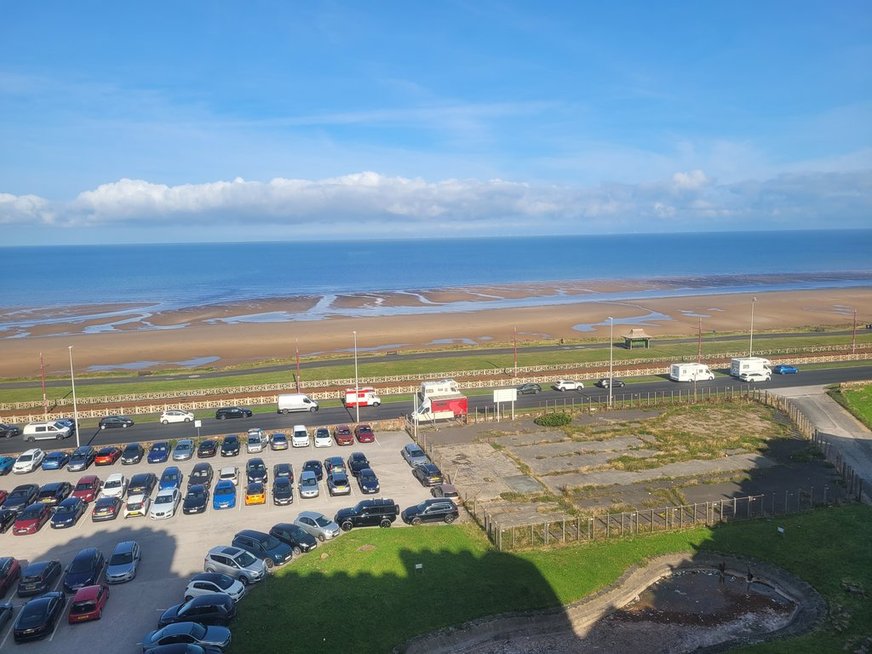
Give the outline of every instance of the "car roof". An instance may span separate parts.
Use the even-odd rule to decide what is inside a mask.
[[[235,466],[225,466],[221,468],[220,469],[220,474],[223,474],[238,473],[238,468]]]
[[[123,479],[124,477],[123,473],[112,473],[107,477],[106,481],[112,480]]]
[[[323,513],[312,511],[303,511],[298,514],[298,518],[301,517],[306,517],[314,519],[321,517],[327,517]]]
[[[95,475],[85,475],[78,480],[77,484],[80,483],[93,483],[97,482],[99,478]]]
[[[127,503],[142,502],[147,498],[143,493],[138,493],[133,495],[128,495],[127,499]]]
[[[306,470],[302,472],[300,477],[301,481],[304,479],[313,478],[317,479],[317,477],[314,471],[310,470]]]
[[[132,551],[136,545],[136,541],[130,540],[117,543],[114,549],[113,548],[113,553],[120,553]]]
[[[85,586],[77,590],[73,598],[73,601],[83,601],[96,599],[99,592],[102,586],[98,584],[96,585]]]

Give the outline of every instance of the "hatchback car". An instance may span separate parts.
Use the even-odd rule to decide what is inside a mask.
[[[302,467],[301,472],[310,471],[314,473],[318,481],[321,481],[323,478],[323,467],[321,462],[317,460],[308,460],[304,462]]]
[[[539,394],[542,390],[541,385],[534,383],[526,383],[519,386],[517,390],[518,394]]]
[[[231,481],[234,485],[238,485],[239,477],[239,471],[238,467],[234,466],[224,466],[219,471],[219,481],[224,480]]]
[[[69,453],[62,451],[54,451],[47,454],[40,465],[43,470],[56,470],[64,468],[68,464],[70,456]]]
[[[12,467],[12,473],[19,474],[29,473],[39,468],[45,456],[45,452],[38,448],[32,448],[19,455]]]
[[[53,509],[50,521],[50,527],[56,529],[73,527],[85,512],[87,508],[86,502],[77,497],[68,497]]]
[[[268,569],[274,566],[280,566],[290,561],[292,557],[292,547],[269,534],[254,530],[246,529],[237,533],[232,542],[232,546],[246,550],[258,558],[263,559]]]
[[[345,462],[343,458],[339,456],[333,456],[325,459],[323,463],[324,471],[328,474],[335,470],[342,471],[346,471],[346,467]]]
[[[355,427],[354,432],[358,442],[361,443],[370,443],[375,442],[375,435],[370,425],[366,424],[360,424]]]
[[[274,465],[273,470],[273,475],[274,479],[281,477],[286,477],[293,483],[295,478],[292,464],[288,463],[279,463]]]
[[[343,471],[335,470],[327,476],[327,485],[328,491],[331,496],[347,495],[351,495],[351,488],[347,474]]]
[[[431,496],[438,498],[459,498],[459,493],[457,489],[454,485],[446,483],[434,485],[431,489]]]
[[[742,381],[748,383],[763,382],[771,380],[771,373],[755,372],[745,372],[740,375],[739,378]]]
[[[276,505],[287,505],[293,503],[293,486],[290,480],[286,477],[280,477],[273,480],[272,491],[273,503]]]
[[[144,449],[140,443],[134,442],[126,445],[122,451],[120,459],[122,465],[131,465],[139,463],[142,459],[144,455]]]
[[[361,452],[353,452],[349,457],[347,461],[349,470],[353,476],[357,476],[362,469],[371,467],[367,457]]]
[[[110,591],[107,585],[97,584],[79,588],[73,597],[68,614],[68,623],[71,624],[101,619],[103,611],[108,600]]]
[[[207,440],[201,441],[197,447],[197,458],[210,458],[216,456],[218,448],[218,444],[216,440],[208,439]]]
[[[0,456],[0,476],[4,476],[10,473],[16,459],[8,456]]]
[[[209,550],[204,560],[204,572],[219,572],[237,579],[246,585],[263,580],[266,574],[266,566],[263,560],[240,548],[229,546],[217,546]]]
[[[403,510],[401,514],[402,519],[406,524],[417,525],[427,522],[441,522],[450,523],[457,519],[459,515],[458,509],[452,500],[444,498],[439,498],[435,499],[428,499],[416,505]]]
[[[100,478],[95,475],[86,475],[79,479],[72,493],[72,497],[77,497],[88,503],[94,501],[101,489],[102,485]]]
[[[782,375],[789,374],[798,374],[798,368],[795,366],[787,364],[780,364],[773,367],[772,370],[773,373]]]
[[[266,504],[266,490],[265,485],[261,482],[250,482],[245,489],[244,500],[245,506],[254,505]]]
[[[320,427],[315,430],[313,440],[315,448],[326,447],[332,447],[332,438],[329,431],[326,427]]]
[[[4,501],[2,507],[9,510],[20,512],[29,505],[36,501],[40,488],[38,484],[23,484],[15,487],[8,495]]]
[[[37,497],[37,501],[47,504],[50,506],[55,506],[68,497],[72,491],[72,487],[70,483],[65,481],[53,482],[46,484],[41,487]]]
[[[402,447],[401,454],[406,462],[412,467],[426,463],[431,463],[429,458],[421,447],[415,443],[410,443]]]
[[[267,482],[268,472],[266,466],[261,458],[251,458],[246,464],[246,474],[248,483],[259,482],[263,483]]]
[[[195,514],[205,512],[209,502],[210,496],[209,490],[205,485],[199,484],[195,484],[189,486],[183,501],[182,506],[183,514]]]
[[[0,423],[0,438],[11,438],[20,435],[21,431],[19,427],[5,423]]]
[[[291,443],[293,448],[304,447],[308,447],[310,443],[309,434],[307,428],[303,425],[294,425],[292,432]]]
[[[443,476],[439,468],[435,464],[429,463],[416,466],[412,471],[414,477],[420,482],[422,486],[429,487],[443,483]]]
[[[357,480],[360,491],[364,494],[374,494],[380,492],[380,485],[379,480],[374,471],[370,468],[364,468],[357,474]]]
[[[188,478],[188,486],[199,485],[207,486],[207,488],[211,486],[214,474],[211,464],[204,462],[196,463]]]
[[[173,517],[181,501],[181,494],[179,488],[175,487],[170,487],[159,491],[151,505],[149,516],[152,519],[167,519]]]
[[[623,380],[616,378],[601,378],[595,383],[598,387],[606,389],[610,387],[615,388],[622,388],[625,386],[625,382]]]
[[[163,411],[159,419],[161,424],[180,423],[192,422],[195,418],[193,413],[179,409],[169,409],[164,411]]]
[[[105,581],[109,584],[117,584],[127,582],[132,580],[136,577],[139,563],[141,559],[141,549],[137,542],[133,540],[128,540],[117,543],[109,559],[106,570],[105,577]]]
[[[50,588],[54,586],[55,581],[62,573],[62,568],[60,562],[56,560],[44,560],[31,563],[23,567],[19,579],[18,587],[16,592],[19,597],[25,597],[37,595],[47,592]]]
[[[172,461],[183,461],[191,459],[194,454],[194,443],[192,439],[180,439],[177,443],[173,451],[172,456]]]
[[[168,625],[182,622],[194,622],[204,625],[216,625],[227,626],[236,615],[236,603],[227,593],[207,593],[167,608],[159,617],[158,626],[162,628]]]
[[[222,457],[237,456],[240,451],[240,441],[238,435],[229,435],[224,437],[221,444],[220,453]]]
[[[95,501],[91,514],[91,520],[94,522],[108,521],[116,519],[121,512],[123,505],[122,499],[118,497],[100,497]]]
[[[280,523],[273,526],[269,531],[270,535],[291,546],[294,556],[298,556],[303,553],[311,551],[317,547],[317,539],[298,525],[287,523]]]
[[[6,593],[20,578],[21,570],[21,564],[15,557],[0,557],[0,597],[4,597]]]
[[[178,467],[174,466],[171,466],[164,469],[158,484],[158,490],[161,491],[170,488],[180,489],[183,482],[183,475]]]
[[[218,409],[215,414],[215,418],[219,420],[251,417],[253,413],[250,409],[238,407],[224,407]]]
[[[263,452],[264,448],[268,445],[268,436],[259,428],[255,428],[248,431],[246,443],[246,453],[258,453]]]
[[[128,481],[126,477],[120,473],[113,473],[107,477],[100,492],[103,497],[112,497],[123,498],[127,489]]]
[[[108,416],[101,419],[98,426],[102,430],[112,428],[127,428],[133,426],[134,421],[128,417],[124,416]]]
[[[219,480],[214,488],[213,497],[213,508],[217,510],[234,508],[236,504],[236,486],[230,480]]]
[[[96,451],[94,447],[90,446],[82,446],[75,449],[72,454],[69,462],[67,466],[68,471],[73,472],[86,470],[94,461],[96,456]]]
[[[94,464],[98,466],[112,465],[121,457],[121,449],[114,446],[107,446],[98,450],[95,456]]]
[[[147,461],[149,464],[164,463],[168,460],[170,452],[170,447],[168,441],[159,441],[152,444],[148,452]]]
[[[148,496],[141,494],[129,494],[126,502],[123,508],[123,515],[125,519],[131,517],[145,517],[149,512],[151,504],[151,500]]]
[[[57,621],[63,612],[67,600],[61,592],[48,592],[41,596],[29,600],[21,609],[15,621],[13,628],[13,635],[15,642],[22,642],[40,639],[51,633]]]
[[[342,424],[335,427],[333,431],[333,436],[336,444],[341,446],[346,445],[354,445],[354,436],[349,426],[345,424]]]
[[[128,486],[128,496],[139,494],[143,495],[147,497],[151,494],[157,482],[157,478],[154,473],[149,472],[145,473],[139,473],[132,476]]]
[[[105,567],[105,559],[101,552],[92,546],[79,551],[65,570],[63,581],[63,589],[70,594],[85,586],[96,584]]]
[[[314,498],[320,495],[318,480],[314,472],[310,470],[306,470],[301,473],[298,486],[298,491],[301,498]]]
[[[42,527],[51,517],[51,507],[43,503],[35,502],[24,509],[17,517],[12,528],[13,535],[26,535],[33,534],[39,531]]]
[[[228,594],[236,603],[245,596],[245,585],[236,579],[222,573],[203,572],[195,575],[191,578],[184,592],[184,600],[187,602],[195,597],[207,594],[220,593]]]
[[[283,433],[276,432],[272,434],[270,441],[270,446],[273,451],[286,450],[289,446],[287,435]]]
[[[340,533],[339,525],[334,522],[321,513],[312,511],[302,511],[293,523],[321,542],[337,537]]]
[[[142,650],[144,654],[151,654],[161,651],[162,646],[169,645],[186,647],[181,652],[197,651],[212,652],[224,652],[231,642],[231,633],[228,628],[220,625],[208,626],[195,622],[178,622],[147,633],[142,640]],[[189,646],[198,646],[200,650],[191,650]]]
[[[17,517],[17,512],[7,509],[0,509],[0,533],[5,533],[14,523]]]

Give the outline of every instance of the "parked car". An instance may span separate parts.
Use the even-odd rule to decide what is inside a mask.
[[[306,471],[310,471],[314,473],[318,481],[321,481],[323,478],[323,467],[320,461],[316,460],[308,460],[302,465],[301,473]]]
[[[90,446],[80,446],[73,451],[66,469],[71,472],[77,472],[85,470],[95,461],[96,455],[96,451],[94,447]]]
[[[399,513],[399,507],[392,499],[371,499],[359,501],[357,505],[337,511],[334,520],[343,531],[348,531],[355,527],[373,526],[390,527]]]
[[[251,482],[247,484],[244,497],[244,502],[245,506],[254,505],[266,504],[266,490],[265,485],[261,482]]]
[[[151,504],[150,498],[146,495],[140,493],[136,494],[130,493],[128,497],[123,509],[123,514],[125,519],[131,517],[145,517],[149,512]]]
[[[289,478],[285,477],[281,477],[274,479],[272,490],[273,503],[276,505],[287,505],[293,503],[293,486]]]
[[[134,442],[126,445],[122,451],[120,459],[122,465],[131,465],[139,463],[142,459],[144,455],[144,449],[140,443]]]
[[[16,558],[7,556],[0,558],[0,597],[4,597],[10,588],[19,580],[21,572],[21,564]]]
[[[357,476],[357,481],[361,492],[365,494],[374,494],[380,492],[380,486],[378,478],[375,473],[371,468],[365,468],[360,470]]]
[[[101,430],[112,428],[127,428],[134,425],[134,421],[128,417],[124,416],[106,416],[99,421],[98,426]]]
[[[161,424],[180,423],[192,422],[195,418],[194,414],[191,412],[179,409],[170,409],[163,411],[159,419]]]
[[[583,390],[584,386],[582,382],[573,380],[559,379],[552,385],[552,389],[563,392],[568,390],[573,391],[578,391]]]
[[[317,477],[313,471],[309,470],[304,470],[300,476],[298,487],[298,491],[301,498],[311,498],[318,497],[320,493],[318,481]]]
[[[231,633],[228,628],[220,625],[206,626],[197,622],[188,621],[170,624],[160,629],[147,633],[142,640],[143,654],[154,654],[161,646],[169,644],[177,644],[196,645],[205,650],[224,652],[231,642]]]
[[[442,522],[451,523],[459,517],[459,512],[457,507],[452,500],[445,498],[438,498],[434,499],[427,499],[416,505],[403,510],[401,515],[403,522],[413,525],[417,525],[426,522]]]
[[[0,438],[6,438],[6,439],[21,435],[21,430],[17,426],[9,424],[4,423],[0,423]]]
[[[255,482],[267,483],[268,473],[266,466],[261,458],[251,458],[246,464],[246,474],[248,483]]]
[[[348,469],[352,475],[356,477],[359,473],[359,472],[365,468],[371,468],[369,462],[364,453],[360,452],[353,452],[348,458],[347,462],[348,464]]]
[[[292,464],[288,463],[279,463],[274,465],[273,470],[273,475],[274,479],[281,477],[287,477],[292,484],[294,481],[294,472]]]
[[[292,549],[294,557],[304,553],[316,548],[318,542],[316,538],[296,524],[284,523],[280,523],[273,526],[270,530],[270,534],[279,540],[289,545]]]
[[[757,372],[747,372],[740,374],[739,379],[744,382],[749,383],[761,382],[770,381],[771,377],[771,373]]]
[[[12,510],[18,513],[31,504],[36,501],[39,492],[40,486],[36,484],[24,484],[17,486],[9,493],[2,506],[5,509]]]
[[[275,451],[284,450],[288,449],[289,445],[288,439],[286,434],[278,432],[272,434],[270,441],[271,450]]]
[[[518,394],[539,394],[542,390],[541,385],[534,383],[526,383],[519,386],[517,390]]]
[[[259,559],[248,552],[239,548],[231,546],[218,546],[210,549],[204,560],[204,572],[219,572],[237,579],[246,585],[263,580],[266,574],[266,566],[262,559]]]
[[[245,529],[236,534],[231,545],[246,550],[258,558],[263,559],[268,569],[288,563],[292,557],[292,547],[289,545],[266,533],[249,529]]]
[[[315,448],[326,447],[332,447],[332,438],[329,430],[325,427],[320,427],[315,430],[313,439]]]
[[[72,485],[68,482],[62,481],[60,482],[51,482],[42,486],[37,496],[37,501],[47,504],[52,508],[68,497],[72,491]]]
[[[95,475],[86,475],[79,479],[71,495],[77,497],[88,503],[94,501],[102,488],[102,484],[100,478]]]
[[[94,462],[95,466],[104,466],[113,464],[121,457],[121,449],[114,446],[108,446],[102,448],[96,452]]]
[[[148,452],[147,461],[150,464],[164,463],[168,460],[170,452],[170,447],[168,441],[160,441],[153,443]]]
[[[123,498],[126,492],[128,484],[127,478],[121,473],[114,473],[108,476],[101,489],[101,495],[104,497],[112,497]]]
[[[251,417],[253,413],[250,409],[238,407],[224,407],[218,409],[215,414],[215,418],[219,420]]]
[[[47,453],[41,464],[41,468],[44,470],[56,470],[64,468],[68,464],[70,457],[69,453],[62,451],[52,451],[54,452]]]
[[[346,495],[351,495],[351,488],[347,474],[343,471],[335,470],[327,476],[327,485],[328,491],[331,496]]]
[[[431,463],[429,458],[421,447],[415,443],[410,443],[402,447],[401,454],[407,463],[412,467],[420,464]]]
[[[170,488],[182,489],[181,488],[183,481],[183,475],[177,466],[170,466],[165,468],[160,478],[158,485],[158,490],[161,491]]]
[[[234,578],[222,573],[212,572],[203,572],[195,575],[191,578],[184,592],[184,599],[186,602],[196,597],[207,594],[219,593],[223,593],[227,595],[237,602],[245,596],[245,585],[241,582]]]
[[[787,364],[778,364],[772,368],[772,372],[776,374],[784,375],[789,374],[798,374],[798,369],[796,366]]]
[[[339,456],[332,456],[324,459],[323,466],[325,472],[329,474],[335,470],[342,471],[346,471],[346,467],[344,459]]]
[[[459,497],[459,493],[457,489],[454,485],[445,483],[435,485],[431,489],[431,496],[438,498],[455,498]]]
[[[117,543],[109,559],[106,570],[105,577],[106,583],[111,584],[117,584],[127,582],[132,580],[136,577],[139,563],[141,559],[141,549],[137,542],[133,540],[128,540]]]
[[[38,448],[32,448],[19,455],[12,467],[13,474],[22,474],[32,472],[39,468],[45,456],[45,452]]]
[[[235,601],[225,593],[211,593],[197,596],[185,602],[170,607],[163,611],[159,618],[158,627],[162,628],[170,624],[189,622],[196,622],[203,625],[216,625],[227,626],[236,615],[237,610]]]
[[[20,597],[27,597],[41,594],[50,590],[54,585],[55,581],[62,573],[62,568],[60,562],[56,560],[42,560],[25,565],[21,571],[16,593]]]
[[[183,514],[195,514],[205,512],[209,502],[210,496],[209,490],[205,485],[199,484],[195,484],[189,486],[182,505]]]
[[[79,551],[65,570],[63,580],[63,587],[66,592],[72,593],[85,586],[96,584],[105,566],[105,558],[99,550],[93,547],[88,547]]]
[[[85,512],[87,508],[86,503],[81,499],[77,497],[68,497],[54,508],[50,520],[50,527],[55,529],[68,528],[74,526]]]
[[[354,445],[354,436],[349,426],[345,424],[341,424],[334,428],[333,435],[335,441],[337,445]]]
[[[236,504],[236,487],[231,481],[222,479],[218,481],[215,487],[213,495],[213,508],[217,510],[224,509],[234,508]]]
[[[150,519],[167,519],[173,517],[181,501],[181,494],[178,487],[169,487],[158,491],[152,504],[149,513]]]
[[[54,629],[56,623],[65,608],[66,599],[61,592],[48,592],[38,597],[29,600],[21,609],[15,621],[13,628],[13,637],[16,643],[40,639],[51,633]]]
[[[238,485],[239,475],[239,471],[238,467],[234,466],[224,466],[219,471],[219,480],[226,480],[231,481],[234,485]]]
[[[96,501],[92,510],[91,517],[93,522],[107,521],[116,519],[122,510],[123,502],[120,497],[99,497]]]
[[[35,502],[24,509],[17,517],[13,525],[12,532],[15,535],[24,535],[33,534],[39,531],[42,527],[51,517],[51,507],[46,504],[39,502]]]
[[[9,509],[0,509],[0,533],[5,533],[14,523],[17,518],[17,512]]]
[[[439,468],[435,464],[429,463],[416,466],[412,471],[413,475],[420,482],[422,486],[428,487],[443,483],[443,476]]]
[[[192,439],[180,439],[177,443],[173,451],[172,456],[173,461],[183,461],[191,459],[194,453],[194,443]]]
[[[240,450],[240,441],[238,435],[226,435],[222,441],[220,452],[221,456],[224,457],[235,456],[239,454]]]
[[[340,533],[340,529],[338,525],[321,513],[312,511],[303,511],[297,517],[293,523],[321,542],[337,537]]]
[[[268,445],[268,438],[261,428],[255,428],[249,430],[247,435],[246,448],[247,453],[258,453],[263,452],[264,448]]]
[[[108,600],[110,592],[108,586],[101,584],[97,584],[83,587],[77,590],[72,600],[68,614],[68,623],[72,624],[101,619],[103,611]]]
[[[15,462],[14,458],[7,456],[0,456],[0,476],[4,476],[10,473]]]
[[[132,476],[128,486],[128,496],[140,494],[146,497],[150,496],[157,482],[157,478],[154,473],[148,472],[146,473],[139,473]]]
[[[216,456],[218,448],[218,444],[216,440],[208,439],[200,442],[197,448],[197,458],[210,458]]]
[[[197,485],[202,485],[208,488],[211,486],[214,474],[211,464],[204,462],[196,463],[188,478],[188,486]]]
[[[304,425],[295,425],[292,430],[291,444],[293,448],[304,447],[308,447],[310,443],[309,433]]]
[[[375,435],[370,424],[360,424],[355,426],[354,432],[358,442],[361,443],[370,443],[375,442]]]
[[[625,386],[625,382],[623,380],[616,378],[602,378],[596,382],[596,385],[601,388],[607,389],[611,385],[612,388],[621,388]]]

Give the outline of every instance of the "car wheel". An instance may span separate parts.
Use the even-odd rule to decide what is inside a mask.
[[[241,583],[245,586],[249,586],[250,582],[249,578],[246,576],[241,576],[239,579]]]
[[[342,530],[347,532],[351,530],[353,526],[353,525],[350,521],[346,521],[341,524],[341,526]]]
[[[383,519],[380,524],[379,526],[382,528],[388,528],[391,526],[391,522],[387,519]]]
[[[56,436],[57,441],[58,440],[62,440],[63,436],[59,434],[59,435]],[[9,438],[9,436],[6,437]]]
[[[122,425],[122,428],[126,429],[129,425],[126,423]]]
[[[186,418],[185,417],[184,422],[189,423],[187,422],[191,422],[191,419],[190,418]]]
[[[101,425],[98,427],[102,430],[103,430],[107,427],[105,425]]]
[[[221,420],[223,420],[227,417],[222,414],[218,414],[220,415],[216,415],[216,419]]]
[[[300,547],[296,546],[297,547],[293,547],[293,556],[300,556],[302,553],[302,551]]]
[[[376,407],[380,406],[380,403],[378,402],[374,402],[372,406]]]
[[[187,595],[184,597],[184,601],[186,602],[190,601],[193,597],[194,596]]]
[[[322,534],[318,534],[317,539],[318,537],[319,542],[323,542],[322,543],[326,540],[324,535]]]
[[[444,517],[445,522],[449,524],[453,522],[456,518],[453,514],[449,514]]]
[[[416,526],[420,525],[422,521],[421,520],[419,517],[416,517],[411,520],[411,524],[415,526]]]
[[[33,442],[35,440],[34,437],[30,436],[25,439],[25,440],[29,442]]]
[[[161,424],[165,425],[169,424],[169,421],[167,420],[161,420]]]

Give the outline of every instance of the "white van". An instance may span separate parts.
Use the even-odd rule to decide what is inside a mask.
[[[23,432],[23,437],[25,441],[48,440],[59,440],[67,438],[72,435],[72,428],[67,424],[60,421],[49,421],[47,422],[31,423],[25,426]]]
[[[293,427],[292,440],[292,447],[308,447],[310,443],[308,429],[303,425],[296,425]]]
[[[318,411],[319,407],[318,403],[311,399],[306,394],[283,394],[278,396],[277,405],[277,413],[286,414],[290,412],[307,411],[314,412]]]

